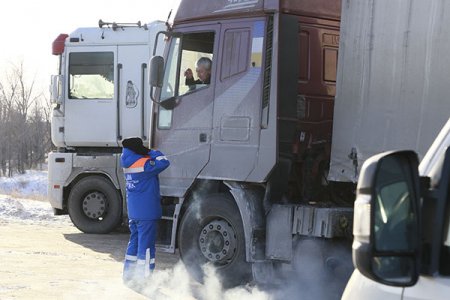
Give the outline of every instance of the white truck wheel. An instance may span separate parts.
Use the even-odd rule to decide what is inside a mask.
[[[122,210],[121,198],[118,192],[115,188],[106,178],[97,175],[86,177],[80,180],[71,190],[68,200],[68,210],[70,218],[76,227],[83,232],[88,233],[108,233],[115,229],[119,224],[121,220]]]

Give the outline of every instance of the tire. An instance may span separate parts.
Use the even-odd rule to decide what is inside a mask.
[[[94,233],[101,234],[108,233],[115,229],[121,222],[122,208],[122,203],[121,198],[118,192],[108,179],[100,176],[90,176],[82,179],[72,188],[68,200],[68,209],[69,215],[74,225],[80,230],[85,233]]]
[[[201,267],[206,263],[212,263],[217,273],[221,280],[222,285],[226,288],[232,287],[247,282],[251,279],[251,264],[246,262],[245,257],[245,240],[242,222],[239,211],[232,197],[226,194],[214,194],[190,204],[185,213],[182,219],[178,235],[178,242],[180,255],[188,270],[197,281],[203,282],[204,273]]]

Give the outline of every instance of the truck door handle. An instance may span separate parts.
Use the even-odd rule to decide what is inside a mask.
[[[117,66],[117,139],[120,141],[122,139],[121,132],[120,113],[120,94],[121,90],[120,89],[121,79],[120,75],[121,75],[122,64],[119,63]]]
[[[141,121],[142,139],[144,142],[147,138],[145,135],[145,91],[144,93],[145,85],[145,77],[147,65],[146,63],[142,63],[141,66],[141,103],[142,107],[141,114]]]
[[[199,142],[203,143],[206,142],[207,142],[207,134],[205,133],[200,133],[199,138]]]

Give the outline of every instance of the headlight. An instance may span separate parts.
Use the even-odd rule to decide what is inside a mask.
[[[358,195],[354,204],[354,215],[353,232],[355,241],[363,243],[370,243],[370,235],[371,213],[371,206],[370,202],[371,200],[371,196],[366,194],[358,194]]]

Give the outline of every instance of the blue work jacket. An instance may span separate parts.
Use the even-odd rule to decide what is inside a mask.
[[[170,163],[167,159],[160,151],[154,150],[150,150],[147,156],[140,155],[127,148],[123,148],[121,159],[123,169],[126,182],[127,200],[128,215],[129,219],[138,220],[155,220],[161,218],[162,212],[160,197],[160,191],[158,174],[168,167]]]

